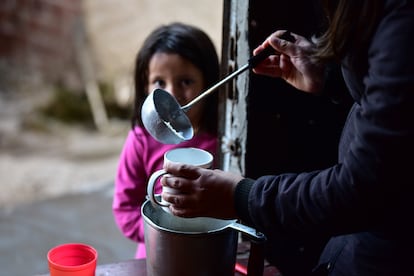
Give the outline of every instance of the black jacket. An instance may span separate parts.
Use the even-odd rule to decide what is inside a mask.
[[[325,170],[294,174],[287,173],[275,176],[264,176],[256,180],[244,179],[236,188],[236,207],[241,219],[252,225],[272,239],[315,237],[325,236],[330,238],[320,258],[320,268],[327,271],[328,275],[414,275],[414,240],[413,236],[414,200],[414,181],[411,177],[414,168],[414,1],[388,0],[385,5],[384,13],[367,51],[366,60],[361,60],[361,68],[357,68],[358,74],[351,70],[345,59],[342,68],[343,76],[354,102],[343,130],[339,147],[339,159],[336,165]]]

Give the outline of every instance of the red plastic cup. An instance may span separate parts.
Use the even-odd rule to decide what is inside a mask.
[[[62,244],[50,249],[47,255],[48,262],[49,266],[50,276],[94,276],[96,268],[98,255],[97,251],[91,246],[86,244],[76,243],[71,243],[67,244]]]

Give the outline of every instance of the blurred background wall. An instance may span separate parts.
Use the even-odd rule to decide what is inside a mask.
[[[17,85],[23,81],[40,82],[58,82],[66,86],[77,88],[81,86],[81,65],[79,61],[80,51],[87,52],[91,60],[93,73],[98,81],[115,85],[118,79],[123,79],[131,72],[135,55],[143,40],[153,28],[161,24],[168,23],[174,21],[180,21],[196,25],[204,29],[212,38],[219,52],[221,44],[222,0],[205,1],[177,0],[173,1],[165,0],[57,0],[2,0],[0,4],[0,66],[2,90],[8,85]]]

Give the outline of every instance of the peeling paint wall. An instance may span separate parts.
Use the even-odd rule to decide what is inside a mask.
[[[221,118],[225,118],[221,123],[221,133],[222,153],[221,166],[223,170],[237,172],[244,174],[245,170],[245,161],[247,129],[246,104],[246,100],[248,89],[248,76],[249,72],[245,71],[224,88],[225,96],[221,98]],[[230,74],[247,63],[250,53],[247,36],[248,24],[248,0],[239,1],[235,0],[228,0],[225,5],[225,17],[223,23],[224,26],[223,31],[225,40],[223,44],[223,70],[225,74]]]

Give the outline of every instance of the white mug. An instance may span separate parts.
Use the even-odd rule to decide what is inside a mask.
[[[164,164],[171,163],[181,163],[188,164],[204,168],[211,168],[213,163],[213,155],[207,151],[197,148],[190,147],[186,148],[178,148],[167,151],[164,155]],[[168,206],[170,204],[163,200],[157,200],[156,196],[154,192],[154,188],[158,178],[168,173],[163,169],[161,169],[153,173],[149,179],[147,187],[147,193],[151,202],[158,205],[162,206],[165,211],[170,212]],[[170,193],[174,193],[174,189],[167,187],[162,188]]]

